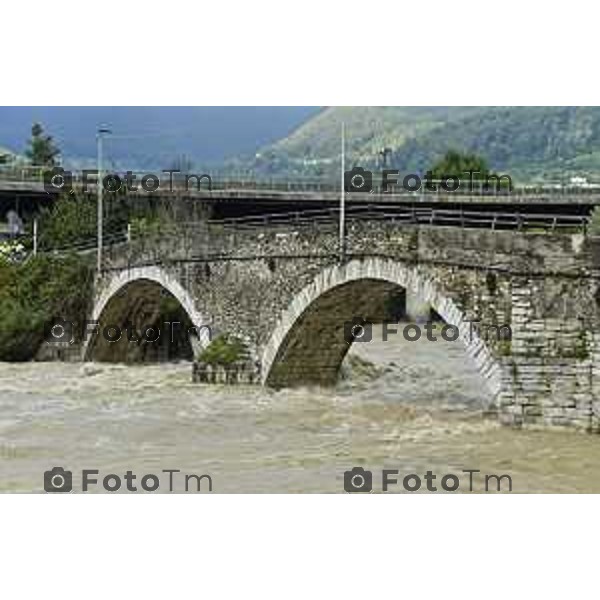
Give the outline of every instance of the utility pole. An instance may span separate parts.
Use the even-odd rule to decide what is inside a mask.
[[[392,153],[392,152],[391,148],[387,147],[385,147],[380,150],[378,154],[382,157],[382,167],[385,169],[387,165],[387,159],[388,155]]]
[[[37,255],[38,239],[38,222],[37,218],[34,218],[33,225],[33,255],[35,256]]]
[[[340,203],[339,226],[339,249],[340,261],[343,261],[345,256],[345,125],[342,121],[341,128],[341,188]]]
[[[97,267],[98,275],[101,271],[102,265],[103,235],[103,183],[102,146],[103,136],[112,132],[109,129],[100,127],[97,133],[97,168],[98,172],[97,195]]]

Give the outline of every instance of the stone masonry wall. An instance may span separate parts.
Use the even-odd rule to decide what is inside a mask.
[[[344,258],[339,255],[337,224],[287,229],[270,228],[238,230],[212,226],[153,243],[146,240],[144,248],[134,245],[110,258],[104,278],[108,279],[127,265],[159,264],[192,295],[197,310],[217,331],[239,336],[247,342],[257,360],[261,360],[286,310],[323,272],[351,264],[395,263],[426,287],[456,308],[461,324],[467,319],[478,319],[485,327],[510,325],[513,340],[499,340],[480,331],[483,343],[501,370],[501,387],[494,401],[501,421],[517,425],[570,425],[590,431],[600,431],[600,330],[597,304],[599,251],[594,240],[582,236],[452,228],[399,226],[375,221],[349,222]],[[339,304],[335,309],[342,316],[344,307]]]

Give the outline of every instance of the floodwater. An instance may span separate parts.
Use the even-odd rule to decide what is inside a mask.
[[[373,491],[382,491],[382,469],[397,469],[388,491],[404,492],[403,477],[414,473],[421,478],[421,491],[427,491],[425,475],[429,470],[436,478],[431,485],[442,491],[441,478],[449,474],[459,477],[459,492],[470,492],[469,475],[462,470],[480,470],[473,475],[473,491],[485,491],[485,475],[510,475],[513,492],[600,492],[600,437],[571,431],[513,430],[481,416],[485,390],[459,342],[406,341],[400,335],[387,342],[356,343],[344,368],[345,377],[335,389],[299,389],[275,391],[254,387],[205,386],[192,384],[190,363],[137,366],[46,363],[0,364],[0,492],[41,492],[44,488],[44,472],[58,466],[73,471],[73,491],[81,491],[82,469],[97,470],[90,492],[103,492],[102,479],[112,473],[122,478],[120,492],[126,491],[125,472],[132,471],[136,478],[130,483],[139,490],[143,475],[156,475],[160,491],[169,491],[171,477],[174,491],[186,491],[185,475],[209,475],[213,492],[343,492],[344,472],[356,466],[371,470]],[[187,488],[196,492],[198,479],[188,477]],[[209,478],[200,479],[201,491],[208,492]],[[497,480],[490,477],[487,488],[497,490]],[[503,491],[508,491],[508,479],[499,481]],[[151,488],[156,480],[149,478],[146,485]],[[116,478],[111,478],[108,486],[116,486]]]

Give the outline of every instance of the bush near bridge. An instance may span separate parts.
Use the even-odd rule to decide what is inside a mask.
[[[247,350],[243,342],[239,339],[233,336],[221,335],[209,344],[198,356],[198,361],[207,364],[215,366],[227,366],[244,359],[247,358]]]
[[[67,320],[83,323],[91,299],[93,278],[93,272],[89,265],[78,256],[60,257],[37,256],[24,263],[13,263],[6,261],[0,261],[0,361],[22,361],[31,360],[44,340],[45,326],[53,319],[61,317]]]
[[[40,249],[68,248],[72,246],[94,243],[97,238],[97,199],[95,195],[83,194],[78,196],[73,193],[62,195],[51,208],[43,208],[38,219],[39,245]],[[127,224],[127,210],[123,199],[106,197],[105,202],[104,220],[103,224],[105,235],[115,231],[125,231]]]
[[[97,198],[95,194],[62,194],[53,206],[41,210],[38,220],[39,249],[46,250],[93,246],[97,239]],[[167,233],[176,234],[176,224],[168,203],[149,201],[145,204],[134,198],[130,198],[123,194],[106,193],[104,197],[104,209],[103,230],[105,239],[114,234],[125,234],[129,223],[132,237],[137,240],[147,240],[150,245]],[[33,231],[29,223],[29,235]]]
[[[21,261],[26,254],[26,248],[24,243],[17,239],[0,242],[0,263],[15,263]]]

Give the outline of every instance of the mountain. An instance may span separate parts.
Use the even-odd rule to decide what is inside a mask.
[[[41,122],[48,134],[52,135],[62,152],[64,162],[71,165],[93,163],[96,157],[96,132],[99,125],[107,125],[114,133],[104,142],[107,163],[135,168],[168,168],[184,155],[193,164],[219,164],[227,157],[254,153],[261,147],[288,135],[305,120],[319,112],[319,107],[0,107],[0,144],[17,153],[24,153],[33,122]]]
[[[96,132],[98,125],[108,125],[113,133],[104,141],[107,167],[152,170],[170,168],[179,163],[194,169],[205,168],[216,175],[260,177],[324,177],[337,180],[339,175],[341,123],[346,125],[346,167],[358,164],[366,168],[377,169],[382,167],[381,149],[389,149],[386,155],[387,165],[406,173],[424,173],[450,149],[477,153],[486,159],[492,171],[510,174],[514,181],[547,180],[564,180],[573,175],[580,175],[600,181],[600,107],[331,107],[327,108],[311,107],[0,107],[0,145],[19,155],[24,152],[33,121],[40,121],[62,151],[64,163],[75,168],[94,165],[96,156]]]
[[[392,160],[412,172],[424,171],[449,149],[467,150],[484,156],[494,169],[522,179],[541,178],[563,178],[569,175],[581,174],[596,177],[600,176],[600,107],[493,107],[475,114],[465,115],[423,135],[407,140],[396,148]]]
[[[283,139],[262,149],[247,167],[254,172],[272,175],[287,173],[296,175],[333,177],[339,171],[341,122],[345,122],[347,164],[358,164],[367,168],[381,168],[381,150],[388,147],[387,165],[407,173],[423,173],[450,149],[472,152],[482,155],[494,171],[507,173],[517,180],[548,179],[564,179],[570,175],[586,175],[591,178],[600,178],[600,107],[333,107],[320,112]]]
[[[476,109],[445,107],[340,107],[326,109],[307,121],[289,136],[272,146],[273,150],[294,154],[324,158],[338,155],[340,151],[340,136],[342,123],[344,123],[347,141],[347,151],[367,155],[372,154],[391,144],[397,146],[407,139],[423,134],[459,116]]]

